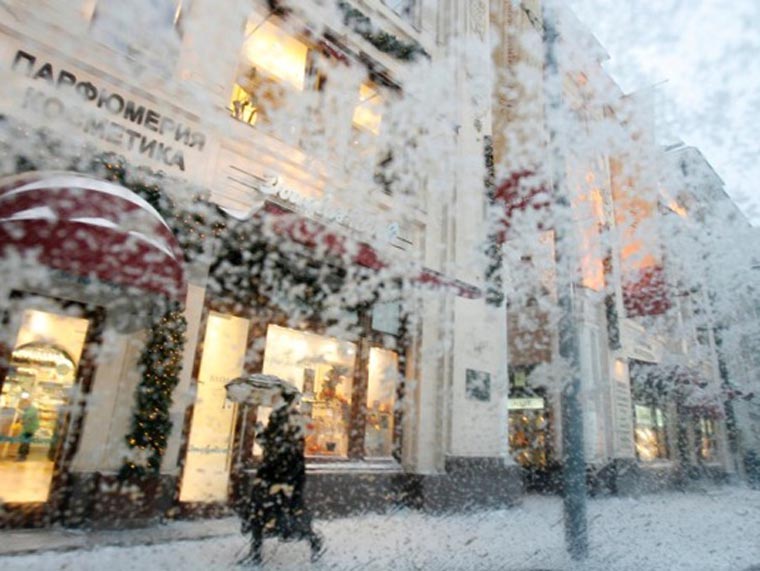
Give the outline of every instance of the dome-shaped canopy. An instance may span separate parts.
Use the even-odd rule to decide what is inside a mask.
[[[148,202],[124,187],[79,173],[35,171],[7,178],[0,182],[0,246],[3,256],[19,255],[24,256],[33,255],[38,263],[46,267],[64,272],[87,284],[93,281],[159,294],[174,299],[183,298],[186,288],[182,252],[171,229],[160,215]]]

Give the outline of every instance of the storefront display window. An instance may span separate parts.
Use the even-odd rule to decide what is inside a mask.
[[[369,356],[369,367],[366,410],[365,441],[365,454],[369,457],[391,457],[393,449],[394,412],[398,379],[398,354],[393,351],[377,348],[371,348]]]
[[[527,398],[510,398],[509,405],[509,441],[510,451],[517,462],[524,468],[531,470],[539,470],[546,469],[550,462],[549,421],[544,399],[540,397],[531,397]]]
[[[644,461],[652,461],[660,459],[667,459],[669,454],[666,430],[666,419],[664,411],[661,407],[650,404],[634,404],[635,426],[635,441],[637,457]]]
[[[232,456],[236,406],[227,399],[225,384],[243,373],[249,327],[249,320],[210,311],[203,343],[203,352],[197,382],[197,396],[193,411],[187,451],[185,458],[180,496],[180,502],[225,502],[228,496],[228,485]]]
[[[703,417],[699,417],[695,419],[695,434],[697,449],[697,456],[702,461],[711,461],[715,459],[716,445],[716,432],[715,421],[709,418]]]
[[[10,357],[7,375],[3,381],[0,396],[0,487],[4,501],[13,503],[44,502],[48,499],[54,469],[65,434],[65,422],[77,375],[77,364],[83,349],[89,324],[87,319],[28,309],[23,315],[21,328]]]
[[[357,348],[355,344],[315,334],[302,332],[270,324],[267,330],[264,362],[262,373],[275,375],[294,384],[302,393],[301,411],[310,419],[306,437],[306,456],[348,457],[351,420],[351,408]],[[262,408],[258,419],[264,423],[269,412]]]

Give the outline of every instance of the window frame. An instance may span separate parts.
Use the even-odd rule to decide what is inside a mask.
[[[665,403],[657,402],[650,400],[633,399],[632,407],[633,409],[633,425],[634,447],[637,460],[649,464],[671,460],[672,449],[668,427],[668,411]],[[651,459],[642,458],[639,448],[640,447],[638,432],[639,425],[636,407],[647,408],[654,426],[646,427],[651,429],[655,435],[657,450],[657,454]],[[662,419],[662,426],[658,426],[658,411]]]

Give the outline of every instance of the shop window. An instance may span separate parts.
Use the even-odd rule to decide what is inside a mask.
[[[226,502],[228,495],[229,474],[232,461],[234,429],[237,410],[235,405],[227,399],[225,384],[243,373],[249,327],[249,320],[210,311],[203,342],[203,352],[197,379],[197,392],[192,418],[180,492],[180,502]]]
[[[391,457],[393,452],[394,414],[398,376],[398,356],[396,352],[378,348],[371,348],[369,356],[369,363],[365,426],[365,456],[370,457]]]
[[[649,462],[661,459],[667,459],[669,455],[666,428],[666,416],[663,408],[650,404],[634,404],[635,428],[634,432],[637,457],[641,460]]]
[[[717,443],[715,421],[709,418],[703,417],[699,417],[695,419],[695,434],[698,458],[702,461],[710,461],[715,460],[716,448]]]
[[[393,453],[395,424],[394,419],[399,372],[398,353],[380,348],[370,348],[367,361],[359,360],[357,344],[316,334],[298,331],[274,325],[268,325],[262,373],[275,375],[292,383],[302,392],[301,411],[307,419],[306,444],[306,456],[314,458],[335,458],[342,459],[363,454],[353,446],[364,437],[364,457],[391,457]],[[258,419],[263,425],[267,422],[270,410],[260,406]],[[365,396],[358,407],[354,401],[357,395]],[[360,379],[367,386],[354,386],[355,379]],[[363,361],[367,371],[357,371]],[[261,454],[256,445],[254,455]]]
[[[284,105],[286,98],[303,91],[307,85],[307,67],[310,51],[308,45],[294,37],[268,19],[252,18],[247,23],[244,44],[231,96],[229,109],[233,117],[248,124],[271,124],[273,114]]]
[[[4,501],[15,503],[46,502],[49,496],[54,470],[66,434],[66,418],[76,379],[78,362],[83,350],[89,324],[87,319],[28,309],[23,315],[22,322],[9,362],[8,372],[2,383],[0,398],[0,487]]]
[[[521,396],[510,396],[508,403],[508,421],[509,449],[516,461],[524,468],[528,470],[546,470],[551,463],[551,427],[549,410],[546,404],[546,399],[540,394],[531,393],[527,391],[520,391]]]
[[[302,332],[270,324],[267,330],[263,373],[275,375],[294,384],[302,393],[301,411],[309,418],[306,437],[306,456],[348,458],[351,423],[351,409],[357,349],[355,344],[315,334]],[[265,423],[269,411],[262,407],[258,419]]]

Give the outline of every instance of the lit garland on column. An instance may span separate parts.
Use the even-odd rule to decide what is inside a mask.
[[[187,323],[178,303],[174,303],[151,328],[145,349],[141,356],[139,364],[142,371],[142,379],[137,389],[136,404],[130,432],[126,437],[127,444],[133,451],[132,457],[127,459],[119,473],[121,480],[136,476],[155,475],[159,473],[161,460],[165,451],[172,424],[169,413],[172,402],[172,393],[178,383],[181,370]]]
[[[486,301],[491,305],[498,307],[504,302],[504,286],[502,278],[503,260],[502,241],[499,236],[502,231],[498,217],[491,213],[491,227],[487,237],[486,250],[487,265],[485,271],[486,293]],[[484,144],[485,182],[486,192],[489,202],[490,208],[499,211],[499,207],[495,203],[495,180],[494,157],[492,140],[490,136],[486,136]]]

